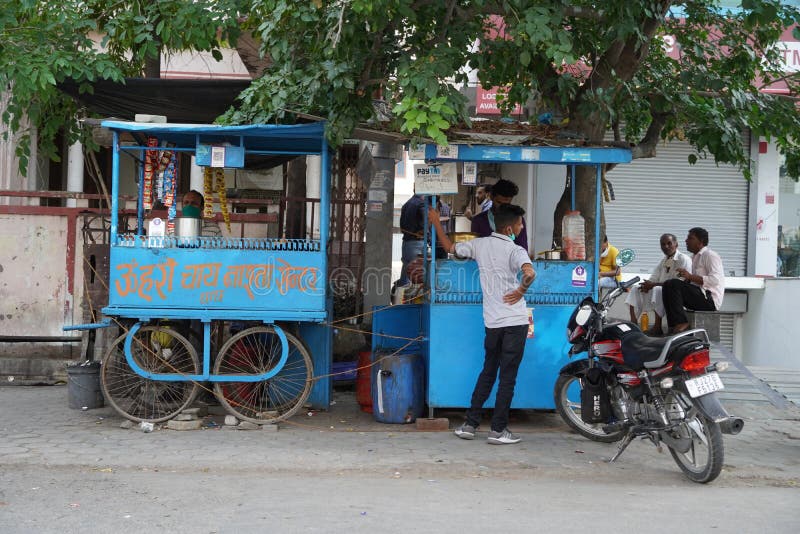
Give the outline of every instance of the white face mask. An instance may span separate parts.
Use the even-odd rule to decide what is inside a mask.
[[[601,252],[601,258],[603,258],[607,257],[608,254],[610,249],[608,248],[605,249],[605,250]]]

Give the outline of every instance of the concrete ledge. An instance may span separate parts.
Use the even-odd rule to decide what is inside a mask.
[[[725,276],[725,285],[726,291],[731,290],[750,290],[765,289],[765,279],[756,277],[737,277]],[[642,281],[649,279],[652,273],[636,273],[624,272],[621,274],[623,281],[627,281],[637,276],[641,278]]]

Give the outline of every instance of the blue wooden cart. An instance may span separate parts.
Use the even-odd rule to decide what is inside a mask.
[[[484,327],[482,313],[482,297],[477,265],[473,260],[440,259],[429,257],[427,271],[429,294],[425,303],[392,306],[376,312],[373,324],[373,353],[378,357],[398,351],[423,354],[426,364],[426,400],[431,417],[435,408],[469,407],[472,390],[483,363]],[[565,335],[567,321],[576,304],[589,295],[597,297],[597,266],[593,261],[535,260],[531,262],[538,276],[524,297],[531,314],[532,325],[518,377],[512,408],[554,409],[553,390],[560,369],[567,361],[568,344]],[[600,213],[601,169],[605,163],[626,163],[631,161],[631,150],[616,148],[499,146],[487,145],[455,145],[442,152],[434,144],[424,147],[428,163],[464,162],[569,165],[574,176],[577,165],[594,166],[597,172],[596,212]],[[599,258],[600,239],[596,239],[593,258]],[[485,405],[493,406],[497,386]],[[432,234],[431,251],[435,246],[435,233]],[[594,230],[599,236],[599,217]],[[411,343],[404,340],[416,338],[422,341]],[[572,207],[575,201],[573,188]]]
[[[163,124],[105,121],[101,124],[113,132],[113,156],[109,304],[102,310],[107,319],[102,323],[69,327],[76,330],[108,326],[112,320],[124,326],[124,333],[111,345],[101,364],[101,383],[106,400],[124,416],[133,420],[157,422],[170,419],[191,404],[202,388],[211,388],[223,407],[241,419],[263,424],[288,418],[306,403],[327,409],[332,389],[329,378],[314,380],[313,376],[329,374],[331,360],[330,310],[327,286],[327,249],[329,221],[330,154],[322,123],[289,126],[273,125],[230,126]],[[242,167],[248,157],[320,155],[319,235],[300,239],[145,236],[143,163],[155,144],[170,151],[194,153],[198,164]],[[136,230],[119,229],[120,181],[134,182],[136,175],[121,176],[120,158],[126,153],[139,161],[137,220]],[[212,331],[226,329],[218,346],[212,341]],[[190,342],[190,331],[198,332],[198,341]]]

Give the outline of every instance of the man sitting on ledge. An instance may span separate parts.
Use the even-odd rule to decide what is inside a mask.
[[[683,268],[676,269],[680,279],[668,280],[664,282],[662,295],[668,323],[672,334],[683,332],[689,328],[688,319],[684,309],[702,311],[715,311],[720,309],[723,300],[725,279],[721,257],[707,246],[709,240],[708,233],[704,228],[696,227],[689,230],[685,243],[688,251],[693,253],[692,264],[692,273]]]
[[[646,331],[647,335],[659,336],[663,335],[662,326],[662,320],[666,313],[664,307],[662,295],[662,289],[665,282],[678,276],[677,269],[681,268],[691,272],[692,264],[691,259],[685,254],[678,250],[677,238],[673,234],[665,233],[660,238],[660,246],[664,256],[653,271],[649,279],[638,285],[633,286],[626,301],[629,305],[631,321],[638,324],[640,314],[654,310],[655,318],[653,326]]]

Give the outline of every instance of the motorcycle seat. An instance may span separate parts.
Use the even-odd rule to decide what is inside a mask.
[[[655,361],[659,359],[669,338],[657,338],[648,336],[640,332],[632,332],[621,340],[621,349],[624,361],[626,365],[635,370],[640,370],[646,367],[646,363]],[[674,353],[675,349],[687,343],[695,342],[698,340],[690,336],[685,338],[675,340],[670,348],[670,354]]]

